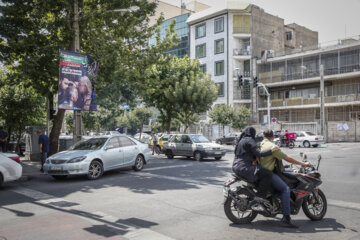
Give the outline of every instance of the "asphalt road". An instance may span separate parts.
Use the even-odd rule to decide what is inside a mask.
[[[189,159],[176,157],[170,161],[162,156],[157,156],[140,172],[135,172],[129,169],[108,172],[99,180],[89,181],[82,177],[75,177],[60,181],[39,173],[33,174],[28,181],[8,183],[0,191],[0,240],[85,239],[198,239],[202,240],[233,239],[343,239],[360,240],[360,144],[329,144],[326,148],[307,148],[283,149],[288,154],[299,159],[299,152],[307,152],[310,161],[314,161],[319,152],[323,158],[320,166],[323,182],[322,188],[328,199],[328,211],[323,221],[315,222],[308,220],[302,212],[293,218],[300,228],[295,230],[280,227],[278,223],[280,216],[276,218],[265,218],[259,215],[252,224],[239,226],[232,224],[225,216],[222,204],[223,200],[222,185],[231,175],[231,166],[234,155],[232,154],[233,146],[227,146],[229,153],[221,161],[207,160],[199,162]]]

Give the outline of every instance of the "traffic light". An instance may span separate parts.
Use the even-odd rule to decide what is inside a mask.
[[[238,86],[241,87],[243,86],[243,76],[242,75],[238,75]]]
[[[253,86],[255,89],[258,85],[258,77],[255,77],[253,80]]]

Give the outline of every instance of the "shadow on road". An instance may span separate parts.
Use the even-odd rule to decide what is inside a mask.
[[[31,217],[35,215],[34,213],[22,211],[12,209],[4,207],[0,207],[1,208],[5,209],[15,214],[17,215],[15,216],[22,217]]]
[[[339,232],[347,228],[343,224],[339,223],[336,219],[330,218],[325,218],[321,221],[299,220],[294,220],[294,223],[300,228],[296,229],[282,227],[280,224],[280,220],[263,220],[255,221],[251,224],[241,225],[230,224],[230,226],[242,229],[255,229],[259,231],[269,232],[290,233],[308,233],[331,232]],[[354,232],[358,232],[357,230],[349,229]]]

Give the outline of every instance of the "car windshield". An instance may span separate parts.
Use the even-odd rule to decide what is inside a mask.
[[[190,135],[190,137],[192,141],[192,142],[197,143],[206,143],[210,141],[205,137],[201,135]]]
[[[307,135],[311,136],[315,136],[315,134],[311,132],[306,132]]]
[[[71,149],[72,150],[97,150],[101,148],[107,140],[109,138],[93,138],[88,140],[79,142],[74,145]]]

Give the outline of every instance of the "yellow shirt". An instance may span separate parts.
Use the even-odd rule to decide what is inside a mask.
[[[287,155],[279,149],[279,150],[273,152],[272,155],[265,157],[261,157],[260,160],[260,165],[264,168],[269,170],[272,171],[274,170],[275,166],[276,159],[282,160],[287,157]],[[261,142],[260,146],[260,150],[262,151],[271,149],[275,144],[267,139],[266,138]]]

